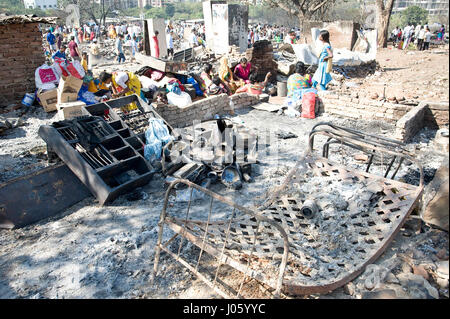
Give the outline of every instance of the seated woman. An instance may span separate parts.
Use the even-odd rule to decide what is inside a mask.
[[[203,71],[200,76],[202,83],[200,83],[201,87],[201,88],[205,93],[206,96],[215,94],[212,89],[211,91],[210,89],[213,83],[212,80],[213,75],[212,74],[212,65],[209,63],[205,63],[203,67]]]
[[[261,95],[264,89],[267,84],[269,77],[271,76],[271,72],[267,72],[264,82],[258,83],[257,80],[257,75],[256,73],[252,73],[250,74],[249,79],[250,83],[238,89],[235,93],[247,93],[251,95]]]
[[[246,58],[242,58],[241,57],[240,62],[235,68],[234,73],[236,77],[242,80],[246,83],[248,83],[250,73],[251,73],[252,66],[250,62],[248,62]]]
[[[317,89],[311,88],[312,82],[310,75],[308,74],[305,75],[306,71],[306,68],[303,62],[298,62],[295,69],[295,73],[289,76],[287,83],[287,90],[288,90],[286,102],[289,103],[295,104],[301,100],[304,93],[308,92],[312,92],[317,93]]]
[[[244,83],[236,82],[234,79],[233,74],[231,70],[228,65],[228,58],[226,57],[222,57],[220,64],[219,73],[219,77],[224,85],[226,86],[227,90],[232,92],[233,93],[240,87],[244,85]]]

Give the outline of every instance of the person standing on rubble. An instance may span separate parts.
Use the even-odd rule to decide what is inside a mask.
[[[88,69],[90,69],[92,70],[93,63],[94,61],[97,62],[101,59],[100,54],[100,49],[97,43],[97,39],[94,39],[92,44],[90,45],[89,50],[90,48],[88,63]]]
[[[151,39],[151,55],[156,58],[159,58],[160,54],[159,43],[158,37],[159,33],[158,31],[154,31],[154,35]]]
[[[189,39],[190,47],[192,48],[198,46],[198,43],[196,31],[193,30],[191,33],[190,40]]]
[[[432,34],[429,29],[427,25],[426,29],[424,42],[423,46],[423,50],[427,50],[429,49],[429,45],[431,41]]]
[[[77,43],[75,41],[75,37],[73,36],[71,36],[71,40],[68,45],[70,52],[70,56],[71,56],[73,60],[81,61],[81,54],[78,47]]]
[[[174,52],[173,33],[173,29],[172,29],[167,33],[166,37],[167,49],[169,58],[172,58],[173,60]]]
[[[47,36],[48,37],[46,37],[49,49],[50,52],[53,53],[57,51],[56,41],[56,37],[55,36],[52,32],[51,29],[48,29]]]
[[[321,30],[319,36],[319,40],[323,43],[323,47],[320,54],[319,59],[319,65],[312,79],[313,83],[313,87],[317,88],[321,90],[326,90],[326,86],[332,79],[330,74],[332,69],[332,60],[333,56],[332,49],[329,38],[329,32],[326,30]]]
[[[56,44],[57,50],[60,50],[62,44],[63,38],[63,36],[59,33],[57,33],[55,34],[56,38]]]
[[[417,45],[417,49],[421,51],[422,49],[423,51],[423,47],[425,36],[426,31],[422,25],[418,33],[417,37],[418,41]]]
[[[137,40],[136,35],[132,35],[134,36],[129,40],[128,39],[128,43],[131,49],[131,62],[135,61],[135,55],[137,51]]]
[[[116,53],[118,57],[117,59],[118,63],[125,62],[125,56],[123,50],[123,42],[122,44],[123,35],[121,34],[120,33],[116,41],[115,45]]]
[[[83,29],[81,26],[78,30],[78,39],[80,44],[83,43],[83,33],[84,35]]]

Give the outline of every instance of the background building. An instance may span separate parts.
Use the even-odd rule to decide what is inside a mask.
[[[58,9],[57,0],[23,0],[25,8],[29,9],[33,9],[38,8],[43,10],[52,9]]]
[[[114,7],[116,9],[125,9],[137,7],[140,1],[141,0],[104,0],[105,5]],[[98,3],[101,4],[102,2],[102,0],[94,0]]]
[[[422,8],[427,10],[429,15],[432,16],[439,15],[444,16],[448,16],[449,12],[449,0],[397,0],[394,2],[393,13],[397,13],[402,11],[411,6],[418,6]]]

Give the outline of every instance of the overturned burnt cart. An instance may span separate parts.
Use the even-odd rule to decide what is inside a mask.
[[[268,296],[282,297],[286,294],[298,295],[305,294],[327,293],[351,281],[362,272],[367,265],[375,261],[388,246],[420,199],[423,189],[422,167],[403,148],[402,144],[396,141],[320,122],[311,132],[309,149],[288,174],[283,184],[268,191],[266,199],[260,206],[251,209],[237,205],[231,200],[185,180],[175,180],[167,191],[160,219],[154,266],[154,277],[157,273],[161,249],[194,273],[219,294],[226,298],[254,298],[255,285],[263,288]],[[366,170],[337,164],[327,158],[330,151],[330,145],[337,145],[351,152],[362,152],[386,158],[388,170],[381,176],[367,172],[375,162],[372,157]],[[204,192],[205,198],[201,203],[190,200],[186,205],[186,211],[178,217],[170,211],[173,198],[171,191],[179,183],[189,187],[192,200],[194,192]],[[400,164],[410,162],[416,164],[421,174],[420,185],[410,185],[393,179],[400,168],[395,169],[392,178],[387,178],[390,169],[394,166],[394,162]],[[315,155],[314,140],[324,142],[323,156]],[[174,236],[164,243],[162,238],[168,238],[166,232]],[[342,152],[333,152],[334,157]]]
[[[88,116],[83,116],[70,120],[55,122],[50,126],[44,125],[39,128],[38,134],[47,144],[67,165],[72,171],[96,197],[101,205],[112,201],[121,194],[148,183],[153,174],[152,168],[138,151],[118,132],[110,125],[100,117]]]

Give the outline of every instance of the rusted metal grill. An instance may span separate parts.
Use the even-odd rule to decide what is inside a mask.
[[[267,199],[261,206],[252,209],[244,208],[217,194],[184,180],[174,181],[167,191],[163,210],[161,214],[159,234],[153,271],[156,276],[161,248],[197,275],[223,297],[245,297],[245,291],[250,285],[249,278],[266,285],[276,298],[284,293],[297,295],[302,294],[325,293],[345,284],[357,276],[385,250],[417,203],[424,189],[422,176],[419,187],[333,163],[325,157],[313,155],[314,138],[321,134],[327,139],[322,150],[326,156],[332,141],[371,154],[383,153],[402,163],[406,161],[415,161],[398,142],[380,137],[360,133],[323,123],[313,129],[310,135],[310,148],[289,173],[281,186],[269,191]],[[301,186],[317,177],[339,183],[349,185],[358,185],[363,192],[375,188],[365,209],[349,206],[348,210],[334,215],[321,210],[314,216],[307,216],[302,209],[310,197],[306,196]],[[171,191],[178,184],[187,185],[191,190],[191,197],[187,204],[185,216],[181,218],[170,216],[168,212]],[[230,288],[230,284],[223,285],[218,279],[225,264],[241,273],[240,279],[234,281],[235,288]],[[190,262],[180,254],[184,237],[200,249],[198,259]],[[176,233],[171,240],[178,236],[183,237],[177,252],[170,251],[168,243],[162,243],[164,225]],[[215,269],[210,277],[200,271],[204,252],[214,257],[216,262],[208,262]],[[199,206],[191,199],[195,189],[209,196],[211,205]],[[212,207],[215,200],[230,208],[231,212],[227,213]],[[416,163],[421,173],[421,165]],[[200,214],[203,208],[207,213]],[[394,165],[387,165],[389,169]]]

